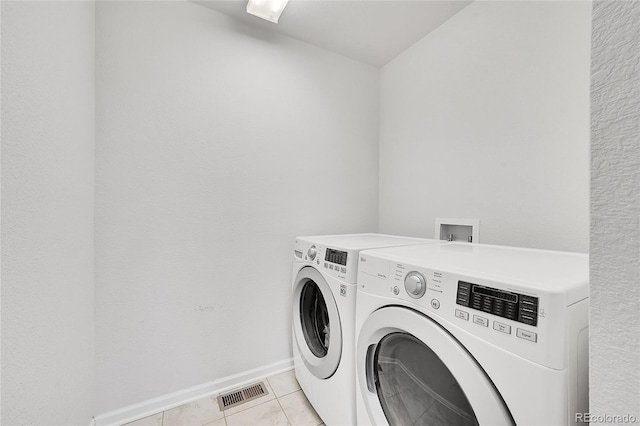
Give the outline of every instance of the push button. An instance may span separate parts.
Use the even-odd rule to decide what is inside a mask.
[[[476,315],[474,315],[473,318],[473,322],[476,324],[486,327],[488,327],[489,320],[487,318]]]
[[[341,267],[340,270],[340,272],[345,273],[346,273],[346,269],[345,267]]]
[[[532,332],[518,328],[516,333],[517,337],[534,342],[537,342],[537,333]]]
[[[435,299],[432,299],[431,301],[431,305],[433,309],[439,309],[440,305],[440,304],[439,300]]]
[[[468,321],[469,317],[469,313],[458,309],[456,309],[455,312],[455,316],[466,321]]]
[[[511,334],[511,327],[512,326],[495,321],[493,323],[493,329],[500,332],[507,334]]]

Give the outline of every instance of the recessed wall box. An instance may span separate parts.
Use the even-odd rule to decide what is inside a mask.
[[[434,234],[436,239],[451,241],[479,243],[479,219],[467,219],[445,218],[436,218]]]

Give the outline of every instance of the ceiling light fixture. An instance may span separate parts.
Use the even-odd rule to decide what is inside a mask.
[[[254,15],[261,18],[277,24],[280,17],[289,0],[249,0],[246,9],[247,13]]]

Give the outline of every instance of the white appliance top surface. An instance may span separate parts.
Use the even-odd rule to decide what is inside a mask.
[[[421,244],[438,243],[442,241],[436,240],[408,237],[395,236],[382,234],[367,233],[361,234],[352,234],[298,237],[297,239],[316,244],[321,244],[329,247],[347,250],[361,250],[395,246],[413,244]]]
[[[588,255],[584,254],[479,244],[459,243],[419,245],[378,249],[366,253],[370,255],[414,266],[491,279],[496,281],[526,284],[535,288],[551,292],[569,292],[574,293],[578,288],[583,297],[587,297],[589,276]]]

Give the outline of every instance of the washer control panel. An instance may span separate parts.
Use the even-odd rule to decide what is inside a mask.
[[[357,254],[350,250],[343,250],[333,247],[328,247],[317,243],[301,240],[296,240],[294,251],[294,260],[307,263],[332,276],[350,283],[355,283],[357,276]]]
[[[347,266],[348,252],[334,249],[330,248],[327,248],[325,254],[324,261],[329,262],[343,266]]]
[[[315,245],[313,245],[308,248],[307,253],[308,259],[312,260],[311,261],[315,260],[317,253],[317,249]]]

